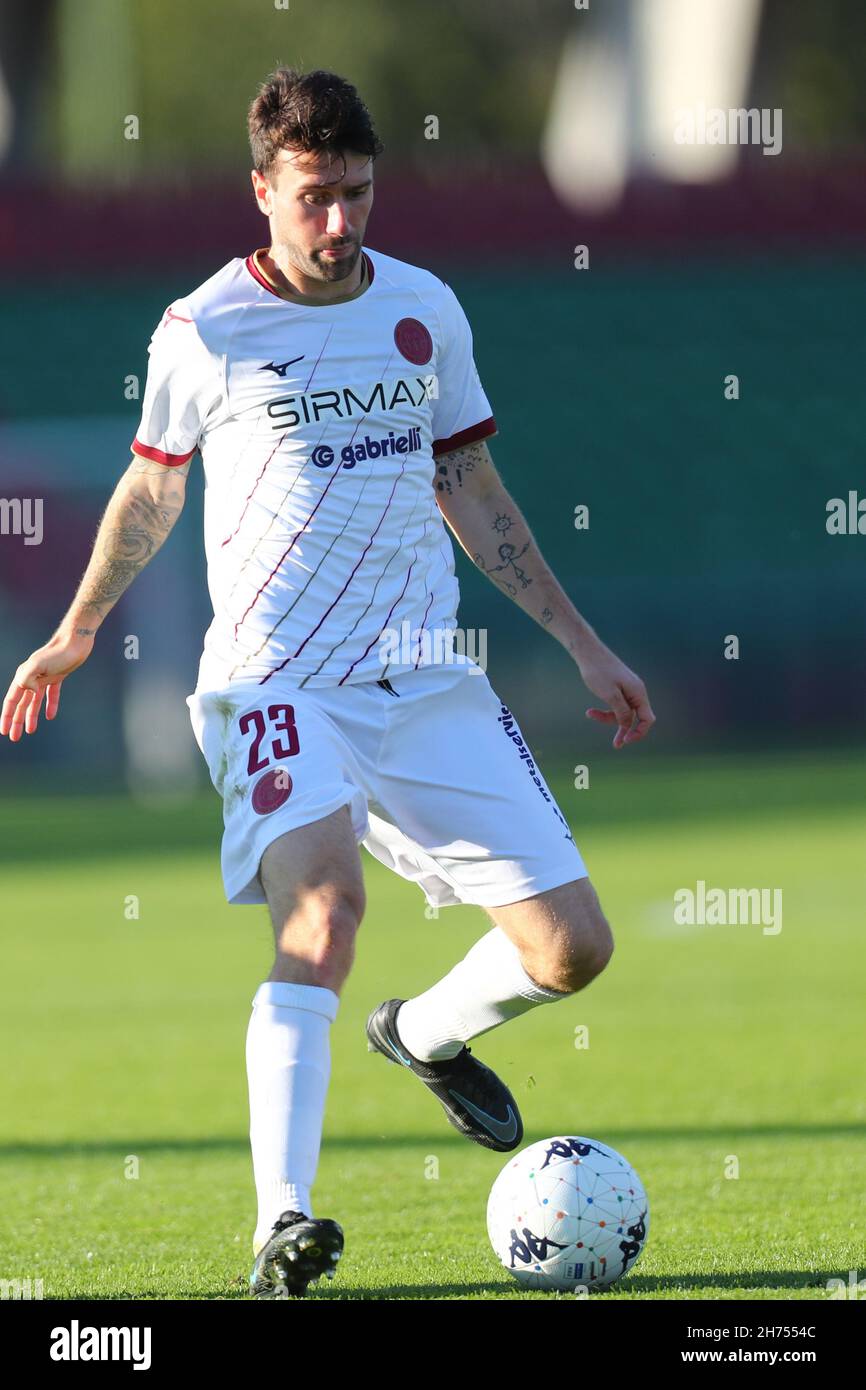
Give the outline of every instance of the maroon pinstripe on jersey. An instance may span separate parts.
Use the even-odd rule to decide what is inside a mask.
[[[285,295],[269,283],[253,257],[236,259],[167,310],[151,341],[148,377],[135,451],[165,464],[185,462],[199,449],[205,472],[205,541],[214,617],[205,639],[198,688],[216,689],[236,679],[266,683],[277,673],[296,686],[323,686],[370,680],[423,664],[441,645],[422,641],[423,634],[455,625],[458,597],[453,552],[434,494],[434,456],[496,432],[495,420],[475,367],[470,327],[453,291],[432,273],[377,252],[365,251],[367,273],[361,293],[326,304]],[[396,663],[386,635],[396,629],[419,637]]]

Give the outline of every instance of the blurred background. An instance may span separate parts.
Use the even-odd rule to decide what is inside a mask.
[[[0,496],[7,500],[0,543],[0,671],[4,690],[19,661],[51,634],[71,598],[138,421],[149,337],[168,302],[267,239],[249,187],[245,110],[260,81],[276,64],[333,68],[356,83],[384,140],[368,244],[446,276],[463,302],[474,330],[476,359],[500,428],[492,452],[563,585],[606,641],[647,680],[660,722],[639,756],[863,743],[864,625],[863,537],[827,534],[827,501],[863,486],[862,363],[866,213],[866,8],[845,0],[595,0],[587,9],[563,0],[369,0],[359,3],[132,0],[33,0],[0,8]],[[201,536],[202,469],[194,463],[185,514],[169,543],[110,616],[88,667],[65,685],[60,719],[17,747],[0,744],[2,775],[17,778],[185,795],[206,779],[182,698],[192,689],[208,612]],[[542,757],[585,762],[604,742],[582,716],[587,700],[565,654],[484,580],[457,547],[464,627],[488,629],[488,673]],[[679,113],[744,108],[772,123],[739,143],[683,138]],[[43,499],[41,544],[27,543],[25,499]],[[739,659],[725,659],[728,637],[739,638]],[[575,528],[576,507],[588,507],[589,527]]]

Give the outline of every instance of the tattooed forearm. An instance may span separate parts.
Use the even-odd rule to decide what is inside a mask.
[[[164,542],[181,513],[185,498],[185,480],[189,465],[174,470],[136,457],[121,480],[104,513],[95,541],[92,555],[66,620],[78,635],[93,636],[101,621]]]
[[[442,457],[437,463],[444,474],[437,482],[437,502],[454,535],[477,567],[502,591],[517,603],[523,610],[569,649],[590,629],[559,584],[542,555],[522,513],[500,479],[484,441]],[[466,469],[467,456],[471,453],[473,467]]]
[[[449,524],[477,567],[497,586],[543,627],[568,646],[578,632],[586,626],[546,563],[525,521],[515,506],[505,514],[489,501],[478,501],[475,513],[449,518]],[[508,533],[513,539],[496,544],[496,537],[503,535],[502,516],[509,517]],[[470,539],[477,547],[470,551],[467,543]]]
[[[79,602],[87,607],[94,608],[104,615],[122,594],[151,557],[158,545],[156,534],[134,525],[122,525],[101,533],[97,551],[99,558],[93,573],[89,570],[78,596]]]
[[[479,554],[473,556],[474,562],[490,578],[512,596],[518,592],[513,580],[518,581],[521,588],[526,589],[532,582],[532,578],[517,563],[529,549],[530,542],[528,540],[518,553],[512,544],[502,544],[497,549],[499,564],[491,565]]]

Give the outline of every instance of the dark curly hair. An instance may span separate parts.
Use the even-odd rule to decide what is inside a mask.
[[[343,155],[345,151],[360,153],[375,159],[385,148],[374,132],[369,112],[352,84],[332,72],[321,70],[303,73],[281,66],[266,79],[249,108],[248,126],[253,165],[258,172],[266,176],[272,171],[277,156],[282,149]]]

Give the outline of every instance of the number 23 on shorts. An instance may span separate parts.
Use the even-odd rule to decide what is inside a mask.
[[[248,775],[253,775],[269,766],[270,761],[288,758],[298,754],[300,747],[293,706],[285,703],[270,704],[264,709],[257,708],[244,713],[239,720],[240,733],[244,736],[253,735],[248,754],[247,769]]]

